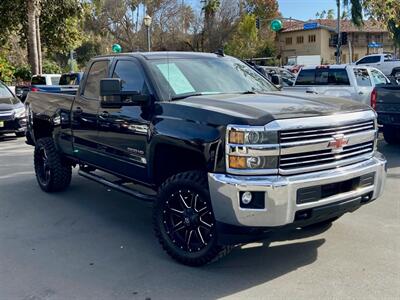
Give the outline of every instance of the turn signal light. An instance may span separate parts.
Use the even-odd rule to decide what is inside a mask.
[[[246,157],[240,156],[229,156],[229,166],[230,168],[239,169],[245,169],[247,166],[246,161]]]
[[[243,131],[233,131],[233,130],[229,132],[229,143],[240,144],[244,144],[244,140],[245,136]]]

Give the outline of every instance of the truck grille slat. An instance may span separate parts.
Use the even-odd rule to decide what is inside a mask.
[[[330,137],[337,134],[354,133],[361,132],[373,129],[375,125],[373,121],[369,121],[367,122],[363,122],[355,124],[352,124],[344,126],[340,126],[328,128],[317,128],[307,129],[303,131],[295,130],[290,130],[281,132],[280,137],[280,141],[283,143],[287,142],[300,141],[305,139],[310,140],[317,139],[321,139],[325,137]]]
[[[279,137],[280,144],[286,148],[290,146],[290,151],[280,155],[279,163],[279,173],[287,175],[323,170],[357,162],[368,158],[372,156],[374,151],[374,131],[376,131],[375,122],[372,118],[368,120],[359,121],[346,120],[346,123],[332,126],[310,127],[309,128],[281,130]],[[343,138],[346,145],[335,147],[334,141],[338,138]],[[311,145],[309,150],[304,148],[305,145]],[[333,145],[329,144],[333,141]]]

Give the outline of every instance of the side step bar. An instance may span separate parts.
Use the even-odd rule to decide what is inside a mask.
[[[103,177],[81,170],[79,170],[78,173],[79,175],[91,180],[102,184],[108,187],[127,194],[135,197],[141,200],[151,202],[155,200],[157,196],[149,195],[140,192],[126,187],[119,183],[112,182],[108,180]]]

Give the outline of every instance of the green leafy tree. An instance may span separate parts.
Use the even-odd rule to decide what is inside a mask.
[[[43,73],[51,74],[55,74],[62,73],[62,68],[55,62],[54,61],[45,59],[43,62]]]
[[[256,53],[260,45],[259,42],[257,29],[255,26],[256,16],[252,14],[244,14],[242,17],[232,38],[228,43],[225,48],[226,53],[230,55],[238,57],[243,58],[253,57]]]
[[[14,69],[8,61],[7,58],[1,55],[0,56],[0,80],[8,84],[9,84],[12,82],[13,78]]]

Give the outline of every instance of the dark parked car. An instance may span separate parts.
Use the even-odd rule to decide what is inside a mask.
[[[26,115],[25,108],[22,102],[10,91],[6,85],[0,82],[0,135],[7,133],[15,133],[17,137],[25,136],[26,126]]]
[[[371,98],[371,106],[375,109],[378,114],[378,123],[383,126],[383,131],[384,137],[386,142],[390,144],[400,144],[400,86],[395,84],[390,85],[380,86],[375,88],[375,94],[373,98]]]

